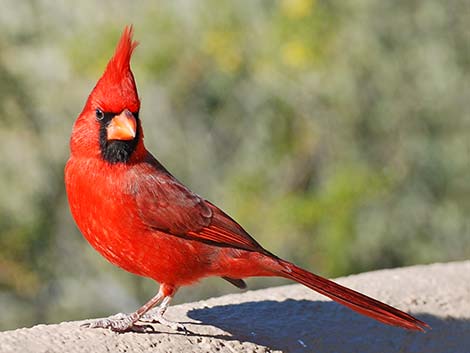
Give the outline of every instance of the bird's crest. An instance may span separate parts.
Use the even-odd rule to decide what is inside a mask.
[[[104,73],[98,82],[92,94],[94,99],[102,109],[113,112],[119,112],[126,108],[134,112],[138,111],[140,107],[140,102],[137,95],[137,91],[133,75],[130,66],[130,60],[134,49],[137,47],[138,43],[132,39],[133,33],[133,27],[131,25],[125,27],[113,56],[108,63]]]
[[[134,49],[138,46],[138,42],[132,40],[133,32],[133,26],[131,25],[125,27],[124,31],[116,48],[114,55],[109,62],[105,71],[105,75],[116,76],[121,78],[127,74],[130,70],[130,60]]]

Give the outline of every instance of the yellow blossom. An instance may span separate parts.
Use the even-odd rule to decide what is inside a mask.
[[[213,58],[221,70],[227,72],[235,72],[240,66],[242,61],[242,57],[239,49],[237,43],[234,33],[225,31],[210,31],[205,36],[203,42],[203,50]]]
[[[281,50],[282,60],[285,64],[294,68],[301,68],[305,66],[308,60],[308,50],[303,41],[299,40],[293,40],[284,45]]]
[[[281,10],[288,18],[295,19],[299,19],[305,17],[309,15],[314,5],[314,0],[282,0],[281,5]]]

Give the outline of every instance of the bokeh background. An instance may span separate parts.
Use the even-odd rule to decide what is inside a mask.
[[[63,183],[63,168],[68,156],[68,139],[74,121],[104,68],[126,23],[135,24],[135,37],[140,43],[132,62],[142,101],[141,111],[148,148],[183,182],[227,211],[272,252],[331,278],[373,269],[469,258],[470,166],[470,5],[469,1],[401,0],[390,2],[369,0],[189,1],[98,1],[2,0],[0,22],[0,331],[26,325],[94,317],[135,309],[155,293],[156,284],[113,267],[92,250],[78,232],[69,213]],[[211,279],[177,293],[176,302],[189,301],[239,290],[219,279]],[[285,283],[271,279],[249,279],[251,289]]]

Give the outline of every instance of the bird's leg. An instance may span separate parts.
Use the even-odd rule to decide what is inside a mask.
[[[163,300],[159,306],[153,311],[155,312],[149,312],[144,315],[140,318],[140,321],[145,322],[161,322],[158,319],[162,318],[168,307],[172,299],[172,296],[168,296],[163,299]]]
[[[170,303],[173,298],[173,294],[165,296],[160,305],[153,312],[149,312],[142,316],[139,321],[143,322],[152,323],[159,323],[172,329],[178,331],[182,331],[188,333],[189,331],[182,324],[165,319],[163,316],[169,306]]]
[[[159,292],[151,299],[145,304],[133,313],[129,314],[123,314],[121,313],[108,318],[101,319],[82,325],[83,326],[91,328],[108,328],[116,332],[123,332],[130,331],[134,329],[141,331],[146,331],[136,327],[135,324],[143,315],[160,302],[166,298],[164,293],[163,286],[161,286]]]

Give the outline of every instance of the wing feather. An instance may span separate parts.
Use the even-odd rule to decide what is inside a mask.
[[[141,220],[149,227],[173,235],[212,244],[223,247],[232,247],[250,251],[265,251],[238,223],[216,206],[194,193],[172,176],[156,159],[152,159],[150,163],[145,165],[145,170],[136,170],[133,176],[133,193]]]

